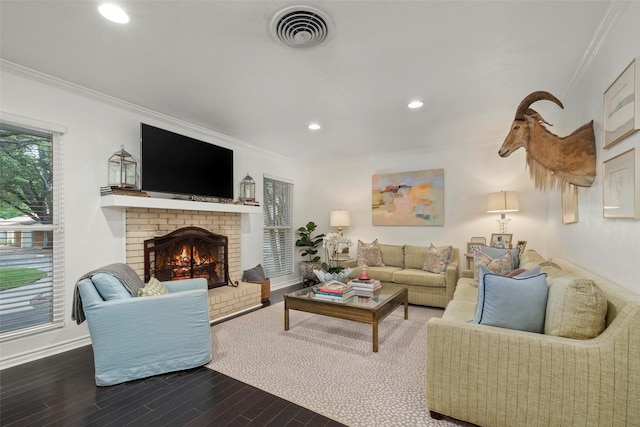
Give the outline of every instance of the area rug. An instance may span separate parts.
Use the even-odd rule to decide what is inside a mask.
[[[379,324],[379,353],[372,353],[372,328],[366,324],[290,310],[290,331],[284,331],[284,308],[282,302],[213,326],[213,359],[208,367],[349,426],[459,426],[468,424],[449,419],[435,420],[430,417],[424,396],[425,384],[426,323],[429,318],[442,316],[442,309],[409,306],[409,320],[404,320],[402,307],[398,308]]]

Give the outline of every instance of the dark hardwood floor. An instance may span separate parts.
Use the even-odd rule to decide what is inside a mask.
[[[156,376],[109,387],[96,387],[94,378],[92,346],[88,346],[0,371],[0,426],[182,426],[343,426],[337,422],[222,374],[203,367],[185,371]],[[282,301],[284,293],[293,288],[272,292],[270,303]]]

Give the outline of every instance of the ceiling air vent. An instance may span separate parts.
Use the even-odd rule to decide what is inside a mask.
[[[332,34],[333,30],[333,25],[330,18],[323,12],[317,9],[307,6],[293,6],[282,10],[275,15],[271,22],[271,34],[276,40],[287,46],[300,49],[316,47],[328,41]]]

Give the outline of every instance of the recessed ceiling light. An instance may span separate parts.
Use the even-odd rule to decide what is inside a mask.
[[[408,108],[413,109],[421,108],[424,104],[423,102],[419,100],[414,100],[416,101],[413,101],[408,104]]]
[[[112,4],[102,4],[98,9],[102,16],[111,21],[116,23],[123,24],[129,22],[129,17],[124,11],[124,10],[117,6]]]
[[[313,130],[317,130],[321,129],[321,126],[319,124],[315,123],[312,123],[308,125],[308,129]]]

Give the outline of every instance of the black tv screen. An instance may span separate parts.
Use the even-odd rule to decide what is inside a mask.
[[[182,195],[229,199],[234,199],[233,151],[222,147],[155,127],[141,122],[141,188],[148,192],[158,192]]]

